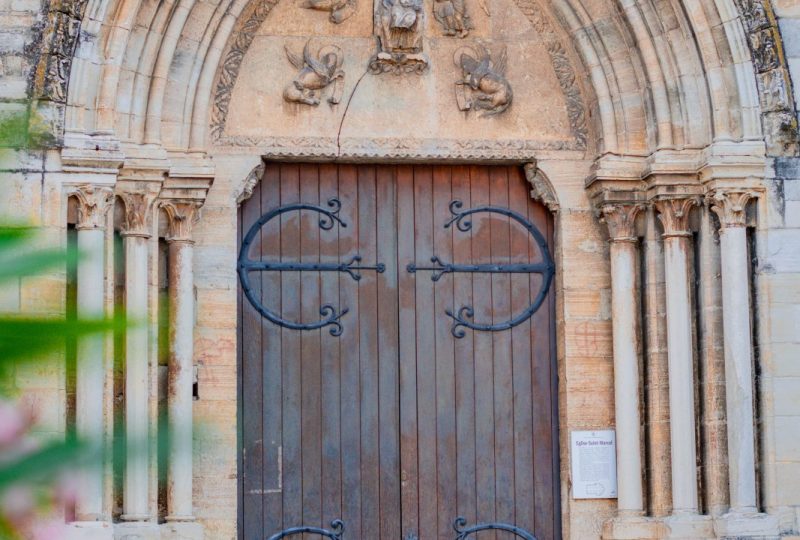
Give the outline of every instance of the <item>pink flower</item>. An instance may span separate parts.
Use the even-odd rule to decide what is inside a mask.
[[[16,405],[4,400],[0,400],[0,449],[18,443],[20,438],[22,437],[29,425],[29,420],[28,415],[24,414]]]

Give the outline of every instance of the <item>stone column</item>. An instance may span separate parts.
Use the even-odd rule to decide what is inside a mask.
[[[755,444],[753,404],[753,387],[750,290],[748,275],[749,264],[745,222],[745,209],[748,202],[756,194],[744,191],[717,191],[709,197],[710,208],[719,216],[720,228],[725,377],[730,495],[731,512],[751,515],[756,512]]]
[[[76,388],[76,430],[81,439],[91,445],[92,451],[98,455],[84,477],[76,507],[76,521],[82,522],[101,521],[105,518],[103,514],[103,501],[104,487],[102,457],[104,434],[104,393],[105,383],[104,360],[106,335],[97,334],[81,338],[77,345]],[[72,193],[78,204],[77,241],[80,256],[77,269],[77,314],[80,319],[96,320],[105,317],[104,293],[105,285],[105,233],[107,212],[112,207],[113,193],[110,188],[83,184]]]
[[[167,201],[162,204],[168,218],[169,268],[169,359],[168,382],[169,445],[167,501],[168,513],[167,522],[182,522],[193,521],[192,496],[193,361],[194,301],[193,278],[193,251],[192,228],[200,203],[196,201]]]
[[[644,512],[640,428],[640,375],[639,366],[640,338],[638,320],[639,308],[637,282],[638,239],[635,234],[635,218],[644,209],[642,204],[608,204],[601,208],[602,219],[608,227],[610,242],[611,279],[612,291],[612,316],[617,457],[618,497],[618,517],[642,516]]]
[[[129,326],[126,332],[125,412],[126,448],[126,463],[123,490],[123,521],[146,522],[151,518],[148,510],[149,440],[148,327],[148,242],[151,236],[148,226],[154,197],[150,192],[120,192],[125,208],[123,231],[125,258],[125,302],[126,316]]]
[[[665,277],[666,281],[667,334],[669,380],[673,515],[694,515],[698,513],[698,500],[696,466],[694,373],[693,368],[692,321],[689,284],[689,258],[691,251],[691,234],[688,229],[688,221],[691,208],[698,203],[694,197],[659,199],[654,204],[664,228]]]

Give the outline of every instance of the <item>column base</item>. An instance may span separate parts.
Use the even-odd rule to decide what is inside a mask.
[[[719,538],[772,540],[780,538],[780,531],[779,522],[776,516],[754,512],[750,513],[734,512],[730,512],[715,519],[714,524],[714,530]]]
[[[112,540],[114,535],[114,529],[111,523],[103,521],[77,521],[66,524],[65,531],[64,540]]]
[[[602,540],[636,540],[659,539],[664,538],[667,534],[667,530],[661,520],[640,516],[619,516],[608,520],[603,524],[602,535]]]
[[[663,522],[667,530],[666,539],[679,540],[708,540],[716,538],[713,519],[709,516],[694,514],[675,514],[663,519]]]
[[[165,540],[203,540],[204,536],[204,531],[202,525],[194,521],[188,521],[184,520],[178,521],[170,521],[168,517],[168,522],[161,525],[161,538]]]
[[[114,540],[161,540],[161,530],[159,525],[155,523],[137,521],[139,522],[122,522],[114,525]]]

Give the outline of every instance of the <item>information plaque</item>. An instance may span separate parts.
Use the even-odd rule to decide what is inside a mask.
[[[573,499],[604,499],[617,498],[616,449],[614,429],[600,431],[571,431],[571,455]]]

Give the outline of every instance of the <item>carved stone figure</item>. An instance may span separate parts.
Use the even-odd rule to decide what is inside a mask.
[[[435,0],[433,9],[434,17],[443,27],[445,35],[450,36],[456,36],[460,38],[466,37],[473,26],[466,9],[465,0]]]
[[[329,18],[331,22],[338,24],[347,19],[355,13],[357,4],[355,0],[305,0],[301,5],[303,8],[330,12]]]
[[[485,46],[480,45],[481,51],[480,55],[470,47],[462,47],[457,50],[454,56],[455,63],[462,71],[462,79],[456,82],[456,96],[459,109],[463,111],[474,110],[483,110],[481,116],[488,116],[502,113],[510,107],[513,99],[512,89],[505,75],[507,60],[507,49],[503,49],[497,61],[493,60],[489,51]]]
[[[427,56],[422,53],[423,47],[422,38],[424,19],[423,0],[379,0],[376,5],[375,20],[375,27],[378,33],[380,50],[370,61],[370,71],[374,73],[392,72],[397,73],[424,72],[428,64]]]
[[[310,39],[304,47],[302,56],[296,55],[286,45],[285,50],[290,63],[300,71],[286,87],[282,95],[286,101],[315,106],[319,105],[322,95],[328,86],[333,85],[333,89],[327,101],[331,104],[336,104],[340,102],[342,97],[345,73],[341,68],[343,61],[343,55],[340,48],[332,45],[323,47],[317,52],[316,57],[310,53]]]

